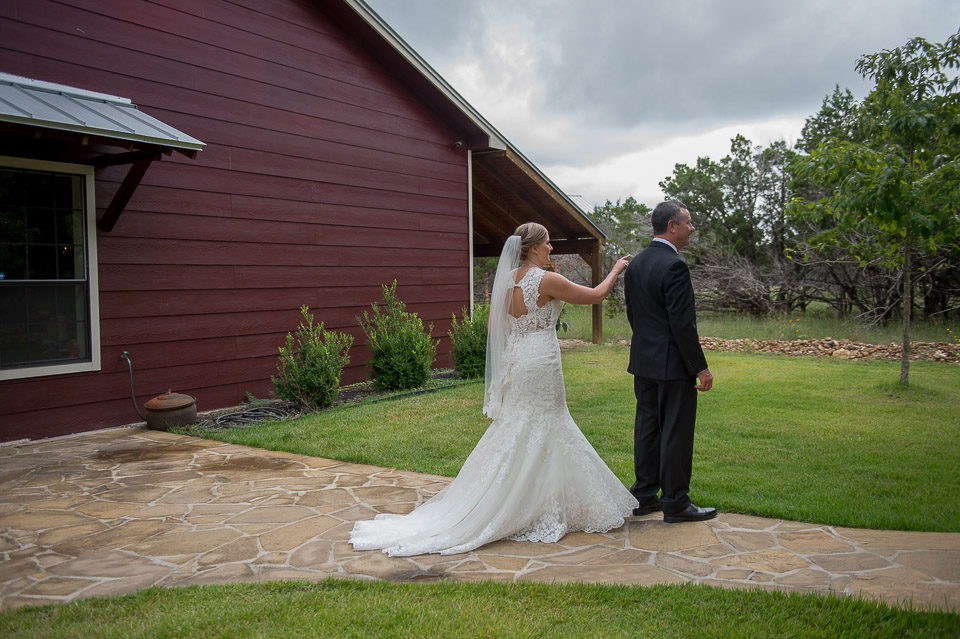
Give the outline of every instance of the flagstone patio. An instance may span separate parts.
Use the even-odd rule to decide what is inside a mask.
[[[709,522],[665,524],[659,514],[630,518],[623,527],[605,534],[572,533],[555,544],[500,541],[463,554],[391,558],[379,552],[355,552],[347,541],[354,522],[382,512],[406,513],[447,485],[449,478],[259,449],[130,427],[0,447],[0,610],[128,592],[147,587],[336,577],[422,581],[475,580],[649,584],[692,582],[735,588],[757,588],[828,593],[960,611],[960,533],[926,533],[851,529],[725,513]]]

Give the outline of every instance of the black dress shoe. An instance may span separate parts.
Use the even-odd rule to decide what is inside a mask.
[[[717,514],[716,508],[702,508],[690,503],[686,508],[678,512],[668,514],[664,513],[663,520],[668,523],[674,523],[690,521],[704,521],[714,518]]]
[[[640,501],[639,506],[633,509],[633,516],[640,516],[662,510],[659,500],[655,497]]]

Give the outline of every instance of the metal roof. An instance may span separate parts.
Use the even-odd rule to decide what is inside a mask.
[[[194,152],[203,149],[204,143],[141,111],[128,99],[58,84],[34,80],[0,72],[0,122],[5,122],[99,136],[107,138],[142,142]]]

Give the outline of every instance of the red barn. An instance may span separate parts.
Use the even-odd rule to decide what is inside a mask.
[[[361,0],[0,0],[0,440],[32,439],[135,422],[125,351],[132,361],[139,404],[169,389],[196,396],[201,411],[238,404],[247,394],[269,396],[279,345],[300,320],[299,307],[305,303],[328,328],[351,332],[357,339],[344,383],[365,379],[367,353],[355,318],[381,297],[381,284],[397,281],[401,298],[429,324],[440,344],[437,366],[451,365],[447,335],[451,314],[471,304],[473,256],[497,255],[505,237],[521,222],[535,219],[549,227],[557,253],[575,253],[598,265],[603,236],[582,211],[450,87]],[[599,336],[599,307],[594,308],[594,336]]]

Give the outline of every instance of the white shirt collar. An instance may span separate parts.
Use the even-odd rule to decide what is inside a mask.
[[[678,254],[679,252],[676,246],[674,245],[669,241],[663,238],[657,237],[655,237],[651,240],[661,242],[667,245],[671,248]]]

